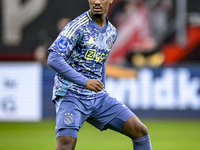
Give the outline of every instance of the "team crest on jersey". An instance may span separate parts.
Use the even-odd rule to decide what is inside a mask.
[[[69,113],[64,114],[67,116],[64,118],[64,122],[69,125],[70,124],[73,122],[73,116],[72,118],[73,114]]]
[[[68,44],[68,42],[63,40],[62,38],[57,44],[60,50],[63,50],[67,48]]]
[[[111,49],[113,43],[112,42],[112,36],[108,38],[106,42],[108,48]]]

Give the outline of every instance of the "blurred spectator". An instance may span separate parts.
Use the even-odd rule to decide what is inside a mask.
[[[35,49],[34,54],[34,59],[40,63],[44,65],[47,65],[47,50],[46,46],[40,45]]]
[[[175,14],[173,7],[174,7],[173,4],[172,0],[150,0],[152,1],[147,1],[148,7],[149,5],[150,13],[150,17],[152,28],[153,34],[155,39],[160,46],[166,39],[168,37],[173,34],[174,30]]]
[[[67,18],[62,18],[58,20],[57,25],[57,33],[60,33],[63,29],[71,20],[69,17],[65,17]]]
[[[199,0],[188,1],[190,0],[185,1],[185,0],[180,2],[182,2],[181,4],[177,3],[181,1],[165,0],[161,1],[166,2],[162,6],[158,0],[151,0],[154,1],[158,1],[157,4],[152,7],[152,11],[159,13],[159,10],[164,10],[165,14],[169,16],[166,20],[167,23],[163,22],[162,25],[168,25],[166,30],[168,31],[164,32],[163,32],[161,40],[164,38],[165,41],[162,44],[162,52],[164,53],[165,57],[164,65],[168,66],[189,63],[199,63],[200,61],[200,55],[199,51],[200,45],[200,21],[199,16],[200,10],[199,6],[200,2]],[[183,37],[186,41],[182,44],[176,41],[180,41],[179,38],[182,39]],[[173,6],[167,5],[167,1],[172,3]],[[170,7],[174,7],[173,8],[172,10]],[[169,7],[165,7],[167,6],[171,6]],[[158,16],[154,17],[155,18]]]
[[[47,58],[48,54],[47,50],[52,42],[55,40],[58,35],[62,30],[71,20],[69,17],[64,17],[60,19],[57,22],[56,27],[53,26],[49,28],[50,29],[44,31],[40,31],[39,34],[40,43],[36,48],[34,51],[34,59],[44,65],[46,65],[47,61]]]
[[[149,65],[152,62],[152,65],[157,65],[157,63],[160,65],[161,64],[163,60],[163,56],[160,54],[156,54],[152,60],[149,60],[149,55],[154,54],[157,49],[157,43],[153,36],[149,18],[149,12],[148,8],[146,4],[143,0],[120,0],[114,7],[116,8],[113,8],[111,14],[110,12],[111,21],[117,29],[118,31],[118,36],[117,40],[112,49],[109,58],[109,62],[111,63],[124,64],[130,64],[137,67],[141,67]],[[161,62],[157,62],[153,62],[155,60],[159,60],[160,58]]]

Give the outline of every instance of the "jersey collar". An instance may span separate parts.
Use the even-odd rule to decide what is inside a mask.
[[[90,20],[92,25],[97,28],[101,33],[102,31],[102,33],[106,31],[108,24],[108,17],[106,17],[105,25],[102,27],[99,26],[91,17],[89,11],[87,11],[87,14]]]

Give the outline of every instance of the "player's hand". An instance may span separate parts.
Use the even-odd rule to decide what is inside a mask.
[[[97,92],[101,91],[103,87],[103,83],[100,81],[96,79],[88,79],[88,80],[85,86],[86,88],[97,93]]]

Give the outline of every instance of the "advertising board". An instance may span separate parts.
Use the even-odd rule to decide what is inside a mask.
[[[124,103],[132,109],[146,109],[169,110],[173,110],[177,109],[182,110],[190,109],[195,110],[200,110],[200,76],[199,74],[200,68],[196,67],[197,68],[178,67],[180,68],[163,68],[156,70],[145,68],[138,71],[138,77],[129,79],[122,78],[120,79],[108,78],[107,81],[106,87],[112,96],[117,98],[120,101]]]
[[[16,62],[14,63],[10,63],[6,62],[8,63],[0,63],[0,121],[38,121],[42,119],[42,85],[41,87],[42,79],[42,66],[37,63],[20,63]]]

